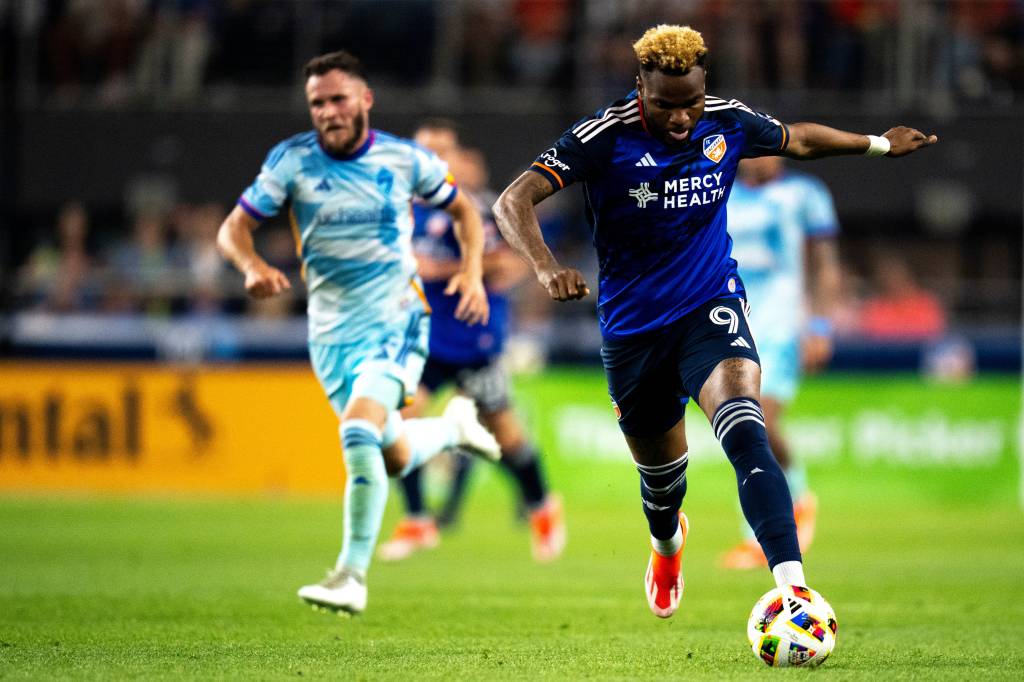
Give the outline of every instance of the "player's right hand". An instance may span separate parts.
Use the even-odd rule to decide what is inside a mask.
[[[279,270],[265,263],[256,263],[245,271],[245,289],[250,296],[257,299],[269,298],[291,288],[288,278]]]
[[[577,269],[556,265],[549,268],[538,269],[537,274],[538,280],[552,299],[559,301],[577,300],[589,295],[590,291],[582,274]]]
[[[444,294],[449,295],[459,294],[459,301],[456,307],[455,314],[456,319],[466,322],[470,326],[477,324],[487,325],[489,318],[489,304],[483,282],[480,274],[470,274],[464,271],[459,271],[450,278]]]

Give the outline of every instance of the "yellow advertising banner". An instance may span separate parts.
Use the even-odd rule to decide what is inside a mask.
[[[340,493],[343,487],[343,467],[336,418],[307,364],[181,367],[117,363],[113,364],[18,363],[0,363],[0,490],[288,492]]]

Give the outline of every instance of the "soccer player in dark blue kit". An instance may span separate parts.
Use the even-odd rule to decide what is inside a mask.
[[[766,556],[777,585],[806,585],[790,495],[782,470],[771,453],[760,403],[760,371],[757,351],[746,320],[745,295],[726,229],[726,204],[740,158],[775,155],[806,159],[846,154],[899,157],[936,142],[938,138],[901,125],[877,137],[847,132],[812,123],[786,124],[735,101],[705,94],[706,48],[700,33],[688,27],[663,25],[648,30],[633,46],[639,64],[635,92],[574,125],[506,189],[495,205],[496,223],[509,244],[527,261],[550,296],[559,301],[583,298],[590,290],[579,270],[561,265],[544,242],[533,206],[573,182],[583,182],[587,212],[599,264],[598,318],[603,337],[602,358],[615,411],[640,475],[642,500],[653,546],[644,581],[649,607],[659,618],[673,615],[683,591],[681,560],[689,523],[680,509],[686,489],[687,450],[683,409],[691,396],[702,409],[736,472],[741,508]]]
[[[496,195],[487,187],[486,165],[479,154],[460,145],[455,123],[445,119],[429,119],[418,126],[413,140],[446,162],[463,192],[481,211],[485,239],[483,265],[490,315],[486,324],[470,326],[457,319],[451,297],[444,294],[448,279],[459,264],[454,226],[447,214],[424,204],[415,204],[413,242],[426,297],[432,309],[428,357],[414,402],[402,412],[405,418],[421,417],[432,395],[448,384],[474,401],[479,421],[496,437],[501,449],[501,464],[514,479],[530,521],[532,554],[537,561],[548,562],[558,558],[565,545],[566,533],[560,496],[550,493],[542,471],[539,452],[530,441],[511,404],[509,382],[500,360],[509,322],[509,301],[506,293],[529,273],[525,265],[504,243],[492,220],[489,207]],[[438,545],[439,528],[454,522],[464,495],[466,482],[473,459],[464,454],[456,454],[448,496],[435,522],[423,498],[422,469],[415,469],[399,480],[407,512],[390,539],[379,547],[378,556],[386,560],[403,560],[418,551]]]

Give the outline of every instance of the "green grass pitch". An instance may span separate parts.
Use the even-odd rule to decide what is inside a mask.
[[[650,615],[641,589],[648,548],[634,473],[624,452],[622,462],[596,462],[552,452],[549,476],[565,497],[571,539],[564,558],[553,565],[536,565],[529,558],[527,530],[514,519],[509,488],[496,472],[478,466],[463,522],[437,549],[399,564],[374,563],[368,612],[350,620],[311,611],[294,597],[297,586],[319,578],[338,550],[339,500],[49,497],[9,495],[0,497],[0,679],[82,678],[585,679],[729,679],[808,674],[831,679],[1019,679],[1024,666],[1024,517],[1016,503],[1017,467],[1011,456],[982,469],[868,466],[841,461],[811,465],[810,474],[821,504],[816,544],[806,558],[808,580],[835,606],[839,622],[838,649],[819,671],[770,670],[747,647],[744,625],[752,603],[773,584],[767,571],[733,573],[717,567],[717,558],[738,538],[734,482],[729,466],[712,462],[692,466],[686,508],[693,525],[685,561],[686,590],[678,615],[664,622]],[[992,392],[1015,401],[1007,410],[1015,419],[1017,383],[998,382],[975,396],[957,393],[947,398],[981,410]],[[846,392],[856,401],[864,385],[839,387],[825,380],[808,385],[800,406]],[[561,391],[585,391],[601,403],[600,376],[555,377]],[[527,380],[522,386],[532,416],[565,400],[545,385],[548,403],[530,392],[538,387]],[[393,495],[384,529],[389,531],[398,516]],[[554,437],[538,427],[544,449],[555,450]]]

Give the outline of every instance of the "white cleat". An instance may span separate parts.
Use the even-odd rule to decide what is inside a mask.
[[[298,591],[298,596],[318,610],[324,609],[352,615],[359,614],[365,609],[367,601],[367,590],[364,579],[347,569],[341,568],[329,571],[326,578],[318,583],[301,587]]]
[[[476,407],[472,400],[464,396],[456,395],[450,399],[442,415],[451,421],[455,426],[458,432],[458,446],[492,461],[500,460],[500,446],[492,434],[479,422]]]

